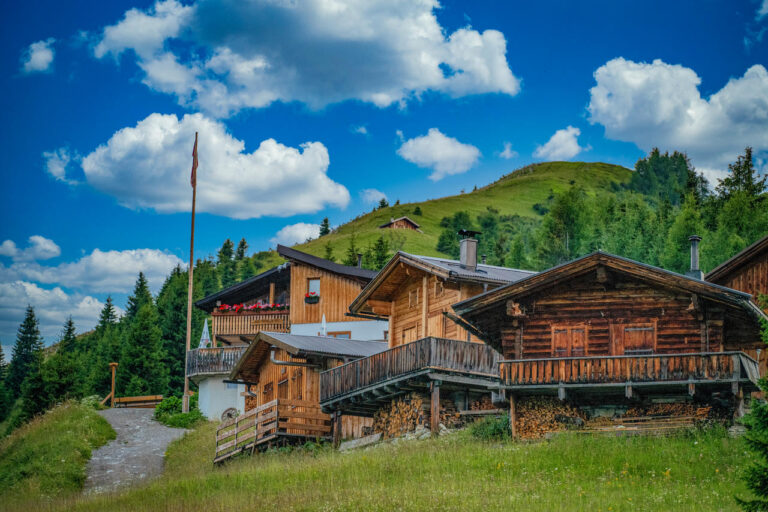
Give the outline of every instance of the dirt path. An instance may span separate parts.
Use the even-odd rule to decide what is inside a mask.
[[[165,450],[170,442],[182,436],[186,430],[166,427],[152,419],[153,409],[131,409],[107,409],[99,412],[111,425],[117,433],[116,439],[94,451],[87,467],[87,477],[84,488],[84,493],[103,493],[134,484],[160,475],[163,470]]]

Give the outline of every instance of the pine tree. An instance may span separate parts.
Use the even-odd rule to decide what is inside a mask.
[[[225,288],[230,286],[236,282],[236,268],[234,259],[234,244],[230,239],[226,239],[222,246],[218,251],[217,272],[221,281],[221,285]]]
[[[248,244],[245,238],[242,238],[239,242],[237,248],[235,252],[234,259],[237,263],[245,259],[247,255]]]
[[[731,195],[737,192],[744,192],[749,198],[757,198],[765,191],[768,186],[768,175],[764,176],[760,178],[758,171],[754,166],[752,155],[752,147],[745,147],[745,154],[738,157],[736,162],[728,166],[730,174],[721,180],[716,189],[718,196],[723,200],[729,199]]]
[[[18,330],[7,380],[8,386],[8,390],[13,398],[18,397],[21,391],[21,387],[23,382],[27,376],[39,363],[37,358],[38,354],[42,354],[43,346],[43,341],[39,331],[38,322],[32,306],[28,306],[26,310],[25,317]]]
[[[0,382],[4,382],[7,376],[8,370],[8,364],[5,358],[4,352],[2,348],[2,344],[0,344]]]
[[[11,400],[6,385],[6,380],[8,365],[5,360],[4,353],[2,349],[2,345],[0,343],[0,422],[4,421],[11,407]]]
[[[121,354],[120,335],[120,325],[107,325],[95,342],[96,345],[90,358],[92,362],[88,371],[87,378],[87,394],[96,394],[104,396],[110,392],[111,388],[111,373],[109,367],[109,363],[114,362],[119,362]]]
[[[23,422],[28,420],[47,409],[51,402],[48,392],[48,387],[44,379],[42,365],[43,367],[44,356],[42,348],[33,352],[29,370],[20,389],[21,399],[21,415],[19,420]]]
[[[117,322],[117,314],[113,302],[111,295],[107,297],[105,304],[100,313],[99,321],[96,328],[96,332],[102,332],[109,326],[114,326]]]
[[[163,364],[162,333],[158,325],[159,320],[155,306],[151,302],[142,306],[137,313],[134,320],[123,335],[121,356],[119,361],[117,394],[121,396],[128,396],[167,393],[168,375],[167,370]]]
[[[422,211],[420,207],[421,206],[416,206],[413,211],[413,214],[417,216],[422,216]]]
[[[140,308],[147,304],[152,304],[153,300],[149,290],[148,283],[142,271],[140,272],[137,279],[132,295],[128,299],[126,310],[126,320],[129,324],[134,318]]]
[[[186,324],[188,273],[177,266],[167,278],[160,291],[156,300],[164,352],[164,364],[169,372],[169,393],[174,394],[181,393],[183,389],[184,369],[186,346]],[[191,346],[196,347],[194,338]]]
[[[378,209],[383,209],[388,207],[389,205],[386,198],[384,197],[382,197],[379,202]]]
[[[574,259],[581,254],[582,248],[590,223],[584,191],[577,187],[573,187],[567,191],[556,196],[549,212],[543,221],[537,233],[537,255],[540,265],[546,268]]]
[[[357,266],[359,249],[356,245],[356,236],[352,235],[349,240],[349,244],[345,253],[345,256],[342,262],[344,265],[351,266]]]
[[[661,261],[663,267],[674,272],[685,273],[690,267],[689,236],[694,235],[702,236],[701,249],[703,253],[707,248],[709,238],[706,234],[698,205],[693,194],[688,194],[669,229]]]
[[[389,260],[389,246],[387,240],[385,240],[383,236],[380,236],[373,245],[372,252],[371,270],[381,270]]]
[[[329,234],[331,230],[330,229],[330,223],[328,217],[325,217],[322,221],[320,226],[319,235],[321,237]]]
[[[323,258],[330,261],[335,261],[332,244],[329,242],[323,246],[324,248],[324,254]]]
[[[58,348],[58,352],[69,354],[73,352],[76,348],[77,341],[75,325],[71,316],[69,316],[64,325],[64,328],[61,335]]]

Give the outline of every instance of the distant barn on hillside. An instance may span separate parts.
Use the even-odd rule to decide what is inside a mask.
[[[379,229],[408,229],[417,231],[421,232],[419,224],[418,224],[406,216],[404,216],[396,219],[391,218],[389,222],[379,226]]]

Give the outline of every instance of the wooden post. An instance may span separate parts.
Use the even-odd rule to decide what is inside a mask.
[[[431,386],[430,420],[430,429],[433,436],[439,435],[440,415],[440,381],[432,381],[430,386]]]
[[[510,394],[509,398],[510,408],[510,415],[509,413],[510,421],[510,432],[513,440],[517,438],[516,423],[516,398],[514,394]]]
[[[275,283],[271,282],[269,286],[269,303],[274,305],[275,301]]]
[[[114,408],[115,394],[115,375],[118,364],[117,362],[111,362],[109,364],[111,371],[111,403],[110,407]]]
[[[422,337],[426,337],[430,335],[428,331],[428,278],[425,274],[422,279]]]
[[[333,442],[334,448],[338,448],[340,444],[342,436],[342,412],[337,410],[334,414],[333,423]]]
[[[195,202],[196,204],[196,173],[198,162],[197,152],[198,134],[196,131],[193,152],[193,163],[191,175],[192,195],[191,222],[190,251],[190,257],[188,271],[188,291],[187,312],[186,333],[184,375],[184,388],[182,400],[182,413],[189,413],[189,380],[187,372],[186,356],[190,349],[191,343],[192,314],[193,292],[194,252]],[[214,337],[213,343],[216,342]]]

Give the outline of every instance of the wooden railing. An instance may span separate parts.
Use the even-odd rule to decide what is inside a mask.
[[[239,359],[246,349],[246,346],[236,346],[232,347],[206,348],[200,348],[188,351],[186,360],[187,368],[187,373],[190,377],[203,374],[217,374],[228,373],[232,370]]]
[[[502,386],[578,384],[592,384],[666,382],[694,381],[698,382],[717,381],[729,382],[746,379],[751,380],[758,375],[757,362],[742,352],[707,353],[579,357],[540,359],[506,360],[498,362]]]
[[[424,369],[436,369],[467,374],[475,374],[493,378],[498,376],[496,365],[500,355],[487,345],[430,337],[392,348],[380,353],[333,368],[320,374],[320,402],[358,389]]]
[[[214,341],[217,335],[225,335],[229,334],[236,335],[256,334],[262,331],[273,332],[282,332],[286,333],[290,332],[289,310],[275,311],[264,312],[258,311],[222,312],[213,311],[212,316],[212,331]]]
[[[242,415],[224,422],[217,428],[216,439],[216,451],[214,462],[220,462],[245,450],[254,449],[260,445],[264,445],[281,437],[318,438],[327,438],[331,432],[331,421],[329,415],[322,413],[318,404],[307,401],[287,399],[277,399],[248,411]]]

